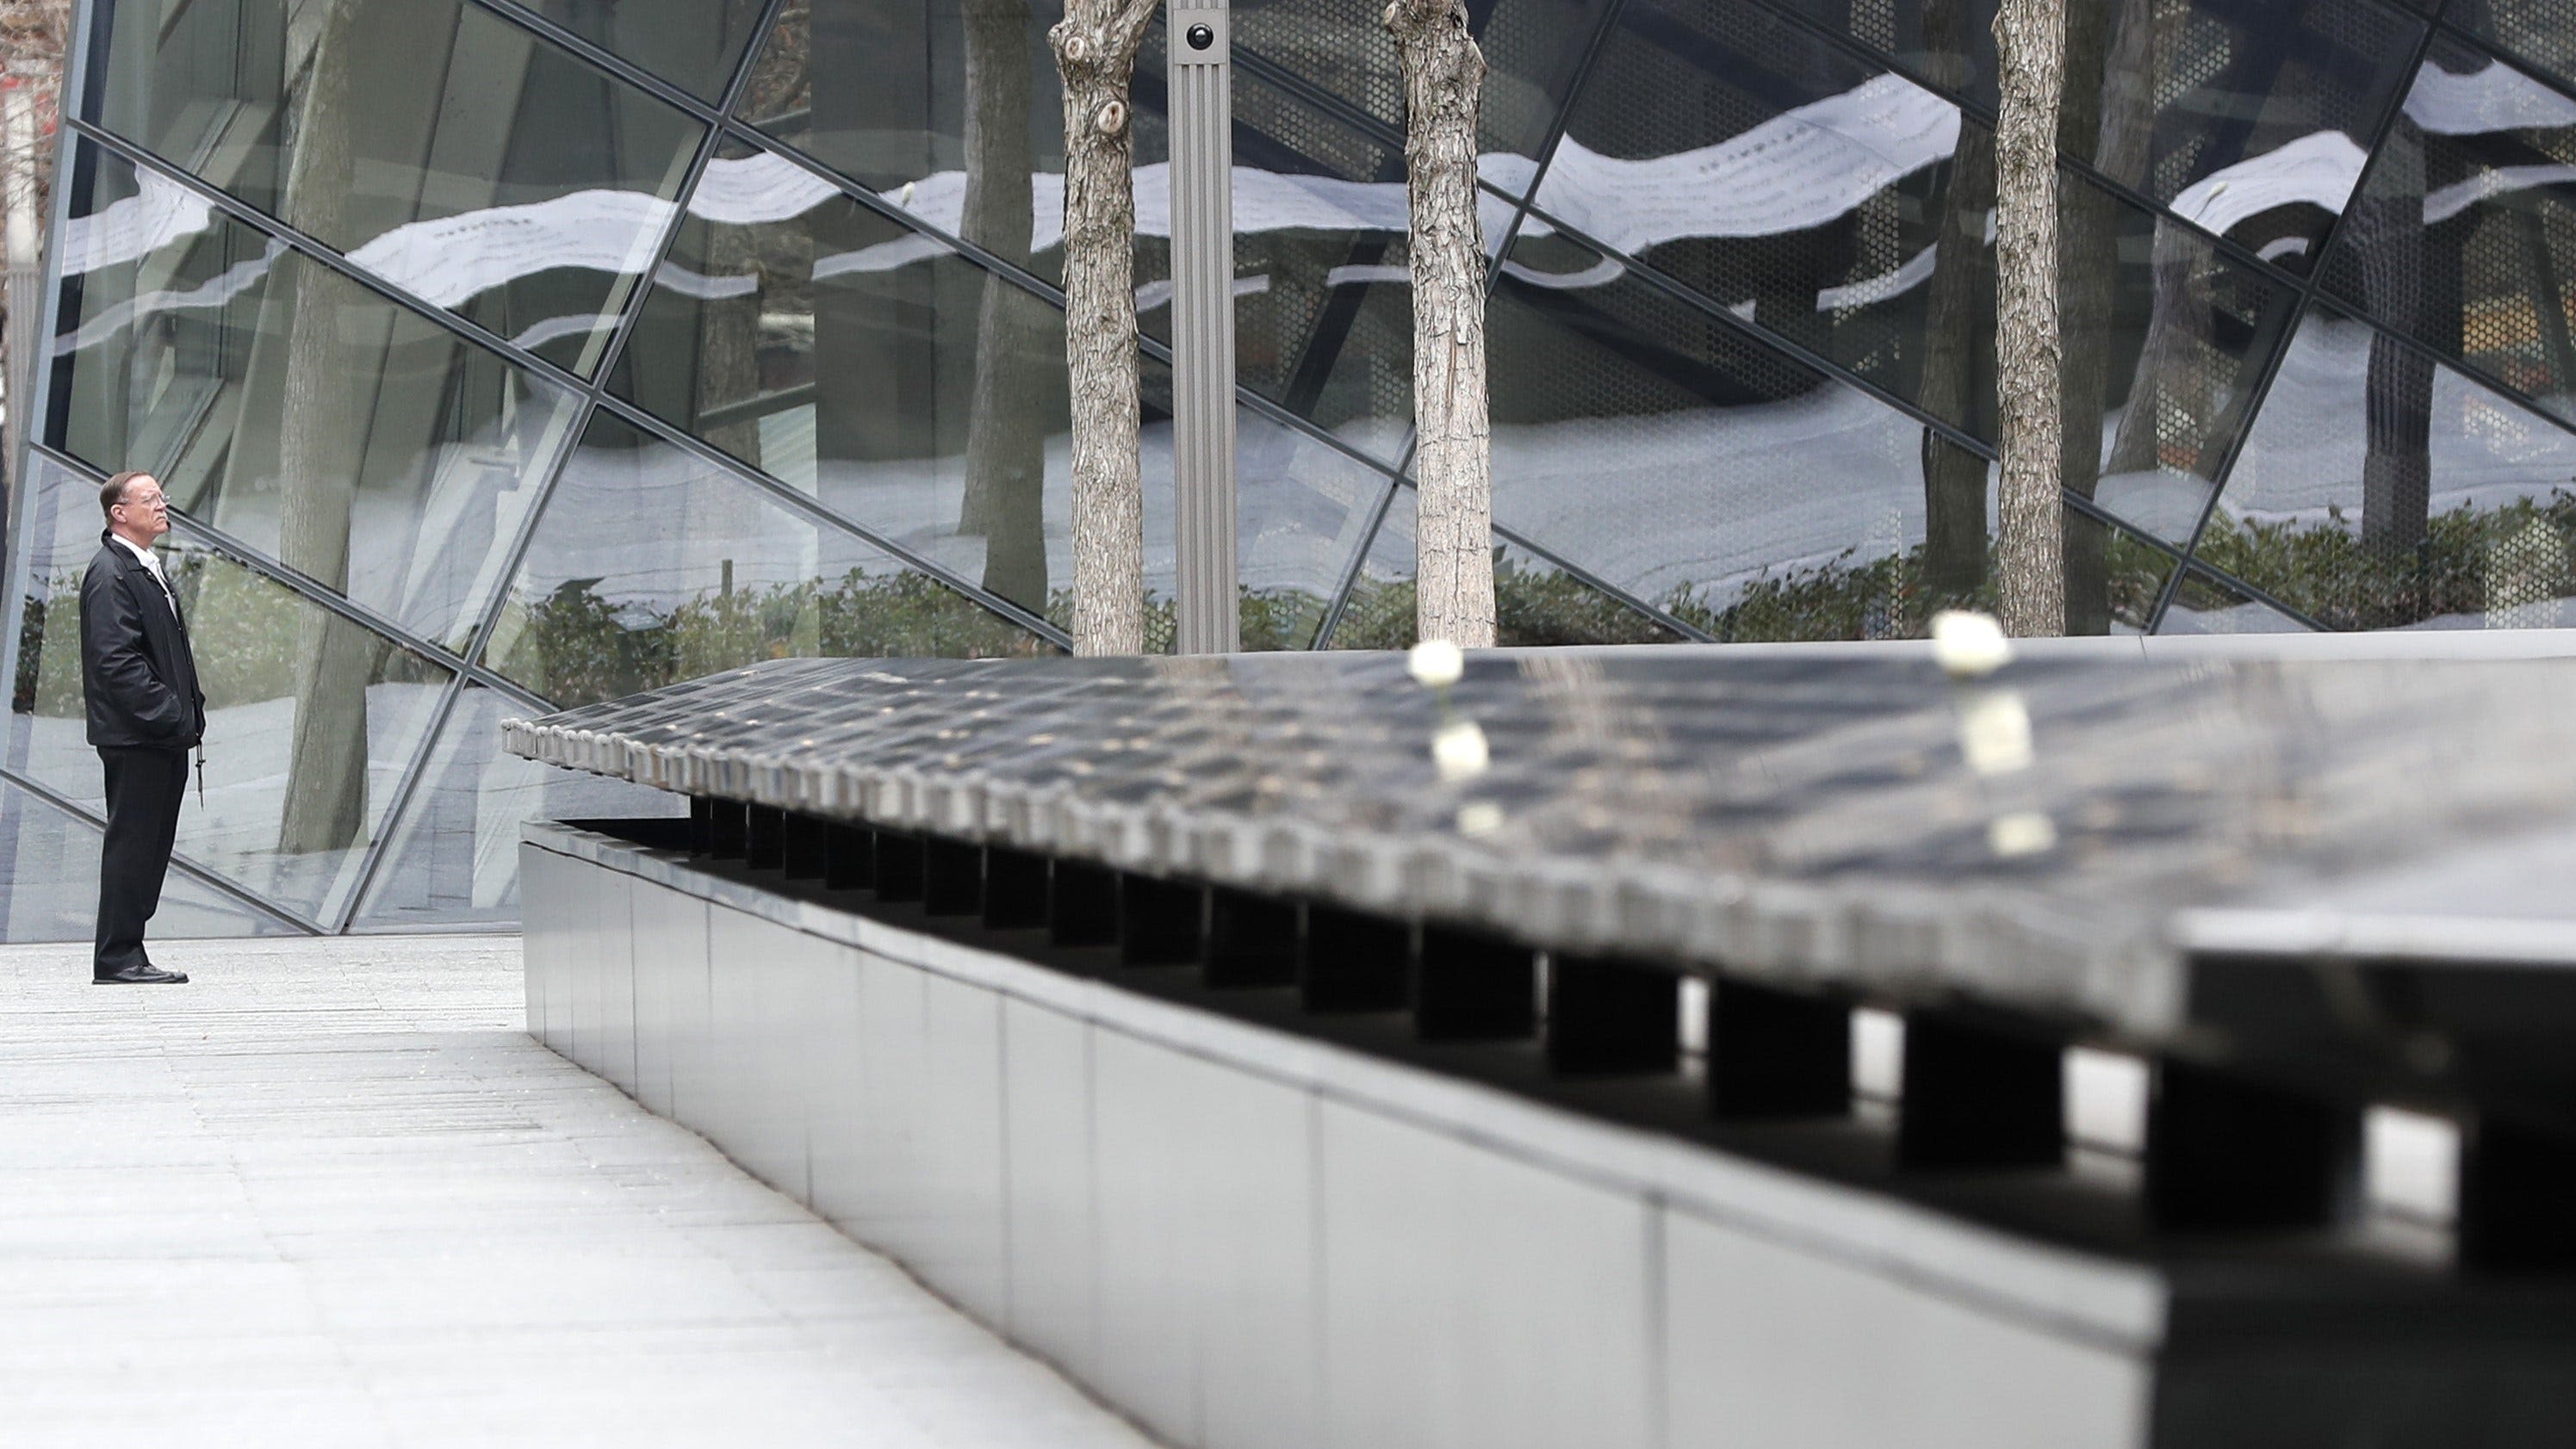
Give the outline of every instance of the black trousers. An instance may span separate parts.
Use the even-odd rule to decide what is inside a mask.
[[[102,974],[149,962],[143,941],[146,924],[156,911],[172,850],[188,773],[189,753],[176,748],[101,748],[108,820],[102,854],[95,971]]]

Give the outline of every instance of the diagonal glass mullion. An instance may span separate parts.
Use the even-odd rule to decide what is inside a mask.
[[[1998,118],[1992,110],[1909,66],[1774,0],[1744,0],[1784,23],[1854,60],[1903,79],[1954,104],[1962,114],[1992,129]],[[2208,239],[2219,253],[2257,270],[2274,283],[2297,285],[2300,277],[2238,242],[2214,234],[2128,183],[2099,170],[2092,162],[2060,153],[2055,157],[2062,171],[2075,174],[2116,197]],[[2403,104],[2403,87],[2381,122],[2381,133]],[[2439,26],[2425,25],[2423,38],[2428,42]],[[2325,249],[2321,246],[2315,254],[2322,259]]]
[[[2195,563],[2201,542],[2289,350],[2289,342],[2313,310],[2329,262],[2347,230],[2354,209],[2349,203],[2330,223],[2316,248],[2315,263],[2304,276],[2295,278],[2296,300],[2284,324],[2284,337],[2258,373],[2245,401],[2243,421],[2211,476],[2213,486],[2185,546],[2187,563]],[[2358,198],[2366,187],[2436,39],[2442,32],[2440,25],[2427,24],[2418,39],[2404,77],[2373,132],[2364,153],[2371,160],[2355,181],[2352,195]],[[2149,619],[2148,632],[2158,631],[2182,585],[2179,570]],[[2302,621],[2308,617],[2249,589]]]
[[[464,655],[423,638],[372,609],[355,602],[176,506],[169,509],[180,533],[210,546],[214,551],[332,613],[403,644],[408,649],[448,669],[462,670],[468,667]],[[90,482],[103,483],[108,474],[45,444],[34,444],[34,453]]]
[[[810,521],[852,536],[910,569],[952,589],[983,608],[1070,651],[1073,641],[1062,629],[1020,606],[960,579],[947,568],[765,472],[753,468],[630,402],[603,393],[597,400],[599,407],[625,422],[716,467],[738,481],[769,494]]]
[[[184,140],[149,111],[140,113],[107,89],[62,117],[91,134],[115,137],[129,150],[209,186],[342,256],[359,257],[388,245],[370,264],[419,271],[405,257],[429,267],[419,277],[383,279],[397,291],[415,298],[443,284],[433,274],[447,267],[446,252],[481,230],[474,220],[608,195],[678,210],[680,197],[661,195],[676,178],[671,169],[688,156],[686,127],[696,127],[701,142],[712,123],[703,104],[676,104],[664,84],[642,84],[624,71],[595,77],[630,104],[593,116],[615,132],[606,145],[580,145],[561,153],[566,164],[576,157],[599,174],[574,175],[548,167],[515,178],[505,152],[469,173],[495,188],[480,207],[443,212],[437,202],[436,167],[407,155],[357,154],[349,158],[360,170],[417,171],[400,192],[371,191],[380,200],[408,197],[409,211],[386,213],[363,207],[352,217],[326,201],[317,215],[298,205],[287,189],[307,142],[289,125],[309,97],[328,89],[314,75],[323,58],[309,52],[274,101],[276,114],[255,136],[234,139],[212,131],[203,139],[216,153],[259,162],[234,169],[221,183],[208,181],[198,157],[182,157]],[[598,350],[613,330],[621,297],[649,279],[649,272],[628,271],[625,263],[640,254],[646,228],[640,218],[594,207],[563,223],[595,245],[611,241],[626,253],[615,263],[600,259],[572,267],[548,286],[573,288],[571,314],[583,324],[572,332],[531,337],[528,349],[562,351],[575,371],[596,364]],[[565,45],[507,5],[481,0],[442,0],[456,19],[446,48],[435,57],[435,74],[451,78],[476,58],[466,40],[492,34],[491,26],[513,38],[529,78],[560,82],[602,70],[599,55]],[[189,88],[204,65],[178,79],[180,104],[160,108],[172,114],[191,114],[211,104],[234,114],[258,99],[258,83],[240,78],[272,55],[240,52],[250,31],[232,33],[234,80],[220,81],[206,71],[204,93]],[[315,47],[348,41],[351,56],[377,56],[376,46],[405,38],[361,32],[371,24],[397,24],[410,0],[351,0],[337,8],[362,29],[318,38]],[[470,264],[462,275],[475,278],[472,290],[441,307],[504,325],[494,308],[508,309],[526,271],[481,278]],[[457,106],[471,102],[469,92],[447,90],[443,79],[437,92],[405,97],[425,104],[419,115],[400,118],[429,126],[434,141]],[[180,17],[193,13],[183,4],[163,23],[161,45],[203,45],[210,37],[182,34]],[[566,93],[561,84],[540,86],[523,94],[552,98]],[[527,118],[516,115],[504,134],[515,138]],[[484,257],[482,270],[520,260]],[[102,0],[94,0],[102,20],[113,15]],[[524,200],[502,199],[513,188],[524,193]],[[290,0],[264,0],[284,12]],[[159,64],[158,53],[142,56],[143,64]],[[445,235],[417,228],[459,228]],[[108,40],[103,55],[116,50],[120,40]],[[604,283],[577,279],[602,274]]]
[[[335,934],[316,921],[268,899],[215,872],[175,849],[170,863],[192,881],[281,924],[310,935]],[[106,820],[55,790],[14,769],[0,766],[0,780],[59,812],[66,814],[104,834]]]
[[[570,435],[578,440],[596,411],[598,399],[639,322],[652,277],[666,259],[688,215],[688,204],[727,133],[720,123],[722,112],[729,111],[748,82],[762,49],[787,0],[769,0],[726,87],[717,113],[700,116],[709,123],[671,216],[652,253],[649,265],[636,279],[599,367],[584,387],[583,401]],[[538,492],[500,570],[504,581],[516,575],[563,472],[576,449],[567,446],[545,478],[537,480]],[[506,611],[506,588],[496,590],[488,613],[469,638],[466,653],[476,664]],[[595,63],[624,62],[576,36],[556,36]]]
[[[86,122],[74,121],[73,126],[107,149],[197,195],[229,217],[277,239],[343,277],[556,382],[572,392],[627,417],[630,405],[608,396],[599,388],[470,320],[418,298],[372,274],[356,268],[312,238],[254,210],[196,178],[170,174],[158,159],[133,153],[138,149]],[[1016,623],[1023,617],[1017,609],[903,547],[883,540],[874,530],[824,508],[829,520]],[[1033,625],[1045,638],[1070,648],[1069,635],[1042,621]],[[764,475],[761,481],[809,509],[820,507],[814,501],[776,485]],[[676,440],[695,453],[703,447],[693,439]],[[664,427],[655,420],[649,426],[658,433]]]
[[[453,676],[415,756],[407,765],[384,812],[382,829],[370,840],[350,890],[331,924],[330,934],[346,934],[397,834],[420,779],[426,773],[467,686],[468,678],[461,670]]]

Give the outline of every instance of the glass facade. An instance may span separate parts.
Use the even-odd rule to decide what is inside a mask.
[[[212,709],[204,802],[183,817],[170,932],[435,929],[513,921],[519,821],[667,808],[665,801],[500,756],[499,721],[780,655],[1016,655],[1063,648],[1070,566],[1061,265],[1062,113],[1039,0],[82,0],[37,454],[9,521],[11,728],[0,752],[0,937],[87,934],[101,785],[81,731],[73,588],[97,537],[95,482],[126,466],[163,477]],[[2561,0],[2108,0],[2071,7],[2062,160],[2068,619],[2078,633],[2576,624],[2576,58]],[[1869,638],[1917,634],[1937,607],[1989,598],[1993,519],[1992,0],[1470,0],[1491,70],[1481,124],[1501,633],[1516,643]],[[1247,0],[1234,9],[1240,538],[1247,648],[1392,647],[1411,642],[1413,517],[1401,85],[1373,9]],[[1138,304],[1144,328],[1147,578],[1166,640],[1172,563],[1167,100],[1157,31],[1137,71]]]

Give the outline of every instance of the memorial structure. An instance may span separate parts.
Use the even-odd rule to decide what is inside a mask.
[[[724,1150],[1179,1445],[2172,1446],[2555,1444],[2576,1395],[2576,917],[2562,884],[2576,852],[2575,659],[2332,658],[2307,649],[2154,658],[2071,641],[1976,680],[1947,681],[1925,649],[1501,651],[1435,694],[1385,653],[1139,661],[782,661],[506,727],[514,753],[688,796],[690,818],[529,825],[528,1013],[541,1038]],[[1435,742],[1473,727],[1483,757]]]
[[[1060,295],[1060,109],[1041,0],[80,0],[29,473],[13,501],[0,662],[14,689],[0,788],[6,936],[85,935],[98,787],[77,730],[64,578],[94,539],[89,483],[124,466],[162,475],[212,705],[206,806],[184,822],[171,929],[335,931],[510,923],[520,820],[582,812],[493,745],[502,716],[590,702],[772,656],[1044,653],[1062,643],[1067,538]],[[1991,4],[1904,0],[1476,0],[1469,10],[1490,63],[1482,142],[1503,632],[1518,643],[1901,636],[1983,587],[1989,545]],[[2559,0],[2109,0],[2076,8],[2064,129],[2071,624],[2079,633],[2558,624],[2576,521],[2566,167],[2576,161],[2576,60]],[[1253,648],[1402,645],[1412,616],[1400,88],[1374,10],[1283,1],[1232,7],[1241,636]],[[1159,600],[1172,586],[1167,79],[1158,35],[1137,77],[1149,570]]]

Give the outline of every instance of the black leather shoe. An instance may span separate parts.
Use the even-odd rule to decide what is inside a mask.
[[[183,984],[189,979],[185,973],[169,971],[147,964],[138,964],[110,973],[94,975],[94,984]]]

